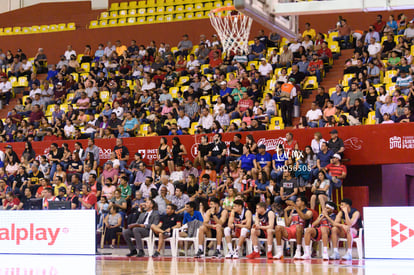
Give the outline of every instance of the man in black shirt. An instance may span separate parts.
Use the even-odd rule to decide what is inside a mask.
[[[40,185],[39,183],[39,179],[44,178],[44,176],[43,172],[39,170],[38,166],[35,162],[30,169],[32,170],[29,174],[29,181],[27,186],[34,195]]]
[[[69,193],[67,197],[67,201],[71,201],[71,208],[74,209],[79,209],[79,195],[80,189],[76,187],[72,186],[72,187],[69,191]]]
[[[323,110],[326,106],[329,99],[329,94],[327,93],[325,93],[325,91],[324,87],[319,87],[318,89],[318,93],[315,100],[317,103],[320,109],[323,111]]]
[[[235,161],[239,159],[242,155],[243,151],[243,145],[240,141],[241,139],[241,135],[239,134],[235,134],[233,140],[230,144],[229,149],[229,155],[226,159],[226,165],[233,161]]]
[[[120,170],[125,169],[127,162],[129,159],[129,151],[127,147],[123,145],[123,141],[122,138],[117,138],[116,141],[116,146],[114,147],[114,151],[117,158],[120,162]]]
[[[331,138],[328,142],[328,149],[334,153],[335,154],[340,154],[342,158],[343,157],[343,153],[345,150],[344,143],[342,139],[338,137],[338,131],[335,129],[334,129],[330,131]]]
[[[305,74],[302,72],[300,72],[297,65],[293,65],[292,68],[292,72],[289,76],[288,78],[294,78],[296,84],[301,84],[301,83],[305,78]]]
[[[12,146],[11,145],[7,145],[6,147],[5,154],[5,164],[12,163],[20,163],[19,157],[17,155],[13,150]]]
[[[382,45],[381,57],[384,59],[388,58],[389,55],[396,46],[396,44],[394,40],[394,38],[391,32],[387,34],[387,40],[385,40],[382,44]]]
[[[108,123],[109,128],[115,133],[113,134],[117,134],[118,130],[117,129],[118,125],[121,125],[122,123],[122,121],[121,120],[117,118],[116,113],[111,113],[110,119]]]
[[[251,124],[249,130],[252,131],[262,131],[266,130],[265,126],[263,124],[259,123],[259,122],[256,118],[251,120]]]
[[[175,210],[178,208],[173,204],[168,204],[166,210],[166,215],[161,216],[160,219],[160,223],[157,225],[153,224],[152,223],[151,228],[155,235],[159,237],[158,247],[157,249],[152,256],[153,257],[159,257],[160,255],[161,248],[163,247],[165,238],[166,239],[172,237],[173,229],[182,227],[181,226],[182,220],[181,221],[180,215],[175,214]]]
[[[201,165],[201,168],[204,169],[205,167],[205,163],[208,159],[208,155],[211,150],[211,144],[208,143],[208,137],[206,136],[202,136],[201,138],[201,142],[198,146],[198,151],[197,156],[194,161],[194,167],[198,168],[198,165]]]
[[[24,191],[24,196],[21,197],[20,202],[18,209],[19,210],[30,210],[30,199],[32,199],[33,198],[32,193],[29,188],[26,188]]]
[[[216,164],[216,171],[219,175],[221,166],[224,164],[227,151],[227,147],[225,143],[221,141],[222,137],[221,134],[215,134],[214,137],[214,141],[211,145],[211,150],[208,155],[208,161],[211,161],[215,166]]]

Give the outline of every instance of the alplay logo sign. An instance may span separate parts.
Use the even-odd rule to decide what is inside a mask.
[[[39,211],[0,211],[0,253],[12,253],[16,254],[20,253],[29,254],[76,254],[80,255],[91,254],[95,254],[96,239],[95,222],[95,210],[41,210]]]
[[[377,258],[410,259],[414,259],[414,207],[364,207],[363,211],[364,223],[364,234],[365,258]]]
[[[52,228],[36,227],[32,222],[27,229],[27,227],[20,227],[15,225],[17,224],[12,223],[9,228],[0,228],[0,241],[5,240],[10,240],[15,241],[16,245],[21,245],[22,241],[27,241],[25,240],[34,241],[46,241],[48,246],[54,245],[59,234],[62,228],[56,228],[54,229]]]

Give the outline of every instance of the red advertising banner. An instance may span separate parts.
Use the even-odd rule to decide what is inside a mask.
[[[402,163],[414,163],[414,123],[406,123],[404,124],[372,125],[340,127],[336,127],[339,133],[339,137],[343,139],[346,149],[344,153],[346,159],[351,159],[346,165],[368,165]],[[276,146],[284,141],[287,132],[293,133],[294,139],[298,141],[300,149],[303,150],[305,146],[310,145],[315,132],[320,132],[325,140],[330,140],[330,132],[333,128],[310,128],[306,129],[278,130],[268,131],[240,132],[243,144],[248,133],[252,135],[257,143],[266,145],[266,150],[272,154],[275,153]],[[157,157],[157,153],[160,137],[137,137],[135,138],[124,138],[124,145],[130,150],[130,161],[134,153],[139,152],[142,154],[144,161],[148,164],[152,165]],[[179,136],[181,143],[185,145],[188,154],[183,158],[193,160],[197,153],[197,147],[200,142],[201,135],[187,135],[185,136]],[[96,139],[95,144],[101,148],[100,153],[100,159],[103,160],[109,159],[110,154],[115,146],[115,139]],[[48,154],[50,145],[54,142],[33,142],[32,145],[37,155]],[[9,143],[13,146],[13,150],[20,156],[24,149],[24,143]],[[227,133],[223,135],[223,141],[228,145],[233,139],[234,133]],[[57,144],[67,143],[72,151],[76,141],[71,140],[58,140]],[[171,146],[173,136],[167,136],[169,146]],[[80,140],[85,149],[87,145],[87,140]],[[7,143],[0,144],[0,149],[3,150]],[[211,141],[213,135],[208,135]]]

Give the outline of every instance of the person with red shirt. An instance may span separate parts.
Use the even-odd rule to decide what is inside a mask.
[[[91,189],[88,184],[84,184],[83,186],[82,184],[82,191],[83,195],[82,198],[78,199],[81,204],[81,209],[85,210],[86,209],[94,209],[95,205],[97,201],[97,197],[92,193],[91,194]]]
[[[42,197],[42,193],[44,189],[48,188],[52,188],[51,184],[50,186],[48,181],[49,180],[47,180],[43,178],[42,178],[38,180],[40,181],[39,182],[40,186],[37,188],[36,195],[37,198],[41,198]]]
[[[209,63],[209,68],[205,70],[205,73],[213,73],[215,68],[219,68],[220,66],[223,62],[221,56],[220,58],[220,53],[218,51],[214,51],[212,55],[212,59],[211,57]]]
[[[3,210],[17,210],[18,207],[20,203],[20,200],[15,196],[13,192],[8,192],[6,195],[5,200],[4,198],[2,203],[3,205]]]
[[[323,66],[323,61],[320,59],[319,58],[317,53],[314,53],[313,56],[312,60],[309,63],[308,68],[308,72],[310,76],[314,76],[316,75],[318,83],[320,83],[322,79],[322,73],[321,73],[324,67]]]
[[[386,22],[382,20],[382,15],[378,14],[380,15],[377,15],[376,19],[376,23],[373,24],[375,31],[379,33],[382,33],[386,25]]]
[[[246,90],[243,94],[242,98],[239,101],[235,110],[232,114],[232,119],[241,118],[243,113],[248,109],[252,109],[254,104],[252,99],[250,99],[247,91]]]
[[[40,105],[37,104],[32,107],[32,111],[30,114],[29,118],[29,122],[36,128],[38,128],[40,124],[41,119],[44,117],[44,113],[43,112],[40,108]]]
[[[293,139],[293,134],[290,132],[289,131],[286,135],[286,137],[283,146],[284,151],[286,152],[289,157],[291,153],[291,152],[295,150],[299,150],[298,142],[297,141]]]
[[[328,42],[324,41],[321,45],[321,49],[319,49],[317,53],[319,57],[323,62],[324,63],[328,63],[330,58],[332,58],[332,52],[329,48],[328,46]]]
[[[332,186],[340,186],[345,178],[347,174],[347,171],[346,166],[341,164],[341,161],[340,163],[341,158],[340,154],[334,154],[330,164],[326,165],[324,168],[320,169],[326,172],[326,178],[330,180],[331,184],[330,185],[330,194],[332,194]]]

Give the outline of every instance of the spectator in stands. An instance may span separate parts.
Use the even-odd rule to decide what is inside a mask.
[[[243,144],[239,141],[241,141],[241,135],[239,134],[235,134],[231,143],[230,141],[229,150],[229,155],[226,159],[226,164],[227,166],[230,162],[237,161],[239,160],[243,153]]]
[[[405,106],[403,110],[404,112],[404,114],[399,117],[394,121],[396,122],[406,123],[409,122],[414,122],[414,115],[411,108],[413,107],[409,106]]]
[[[220,134],[215,134],[213,138],[214,141],[210,144],[210,150],[208,154],[208,161],[212,162],[216,167],[215,169],[217,173],[220,173],[221,166],[225,163],[227,151],[227,147],[225,143],[222,140],[222,135]]]
[[[412,21],[410,21],[407,28],[405,29],[404,34],[404,35],[408,41],[408,42],[412,42],[412,41],[414,38],[414,22]]]
[[[208,108],[203,108],[202,111],[198,124],[202,126],[203,129],[207,132],[211,132],[211,130],[213,123],[214,119],[212,115],[210,113]]]
[[[34,64],[36,68],[36,72],[39,74],[46,73],[47,71],[47,58],[44,52],[43,48],[39,48],[34,58]]]
[[[352,82],[350,91],[348,93],[347,97],[346,106],[345,110],[348,111],[353,107],[356,99],[358,98],[362,100],[364,100],[364,96],[363,94],[358,87],[359,86],[355,83],[353,83]]]
[[[379,116],[377,117],[376,115],[376,120],[377,124],[382,122],[382,116],[386,113],[390,114],[390,115],[395,113],[397,106],[397,104],[392,102],[392,100],[391,96],[386,96],[385,99],[385,103],[380,106],[380,109],[378,114]],[[390,119],[395,120],[396,118],[396,117],[392,115]]]
[[[185,33],[182,37],[182,39],[178,44],[177,46],[178,50],[174,55],[176,57],[180,55],[188,56],[187,55],[192,51],[193,47],[193,43],[189,40],[189,36],[186,34]]]
[[[273,71],[271,64],[267,63],[265,58],[261,58],[261,60],[258,71],[259,71],[261,77],[263,77],[267,80],[271,78],[270,77]]]
[[[146,254],[143,249],[142,238],[148,237],[150,232],[151,225],[159,225],[160,217],[158,212],[156,203],[152,200],[148,200],[145,204],[143,209],[145,212],[141,213],[136,221],[128,226],[128,229],[123,229],[123,236],[129,248],[130,252],[127,256],[130,257],[134,255],[138,257],[142,257]],[[132,243],[132,238],[135,238],[136,242],[136,249]]]
[[[370,56],[374,58],[378,57],[381,51],[381,46],[379,42],[374,38],[376,37],[371,37],[369,41],[369,44],[367,49]]]
[[[253,178],[257,180],[258,176],[262,171],[266,173],[268,179],[269,177],[270,179],[270,173],[272,166],[271,164],[272,160],[272,156],[267,152],[266,151],[266,145],[262,144],[258,146],[258,153],[256,156],[256,164],[252,171]]]
[[[321,144],[319,153],[317,153],[317,161],[316,168],[312,169],[311,173],[312,173],[313,178],[316,178],[320,170],[330,163],[331,157],[335,154],[330,150],[328,148],[328,143],[326,142],[322,142]]]
[[[253,61],[256,59],[261,59],[264,57],[266,49],[266,45],[262,44],[257,36],[256,38],[255,36],[254,43],[251,47],[250,53],[248,56],[249,61]]]
[[[344,143],[342,139],[338,137],[338,131],[335,129],[334,129],[330,131],[331,138],[328,142],[328,149],[334,154],[338,154],[342,156],[343,156],[343,152],[345,151]]]
[[[411,87],[413,87],[413,80],[411,75],[406,72],[407,71],[402,70],[401,72],[400,70],[400,76],[398,76],[396,80],[396,84],[395,88],[400,90],[403,94],[408,96],[409,92]]]
[[[322,60],[324,64],[329,63],[329,60],[333,57],[331,49],[329,49],[328,44],[326,41],[324,41],[321,43],[321,47],[317,52],[318,57]]]
[[[65,57],[68,62],[70,60],[72,55],[75,55],[76,57],[76,51],[72,49],[72,45],[68,45],[67,48],[67,49],[64,54]]]
[[[306,22],[308,23],[305,23],[305,29],[302,34],[302,37],[307,37],[305,36],[310,35],[312,40],[315,39],[316,35],[316,31],[312,28],[311,27],[310,23]]]
[[[131,187],[134,194],[136,190],[140,189],[140,187],[144,181],[145,183],[147,178],[152,176],[151,170],[147,169],[144,163],[142,162],[140,162],[138,169],[138,170],[136,173],[135,179],[133,184]],[[150,196],[148,192],[147,196],[143,196],[146,197]]]
[[[322,118],[322,113],[320,109],[318,108],[317,103],[318,102],[313,102],[311,105],[311,110],[308,111],[306,115],[308,125],[312,128],[318,127],[318,124],[319,122]]]
[[[11,96],[12,85],[11,85],[10,81],[8,81],[6,76],[1,76],[0,89],[1,94],[0,95],[0,100],[5,99],[5,105],[7,106],[9,103]]]
[[[288,200],[295,202],[297,197],[298,191],[297,179],[291,177],[293,176],[291,174],[287,169],[283,169],[283,178],[281,181],[280,186],[280,196],[276,196],[274,199],[275,202],[279,204]]]
[[[380,42],[380,37],[378,32],[376,31],[374,26],[372,25],[370,25],[369,28],[369,30],[365,37],[365,40],[364,40],[366,47],[369,44],[374,44],[371,42],[371,38],[374,38],[375,40],[375,42]]]
[[[342,165],[340,161],[341,161],[341,157],[340,154],[335,153],[333,156],[330,163],[323,168],[322,171],[324,171],[327,179],[331,182],[329,194],[332,194],[332,187],[335,186],[341,186],[344,179],[346,178],[347,172],[346,166]]]

